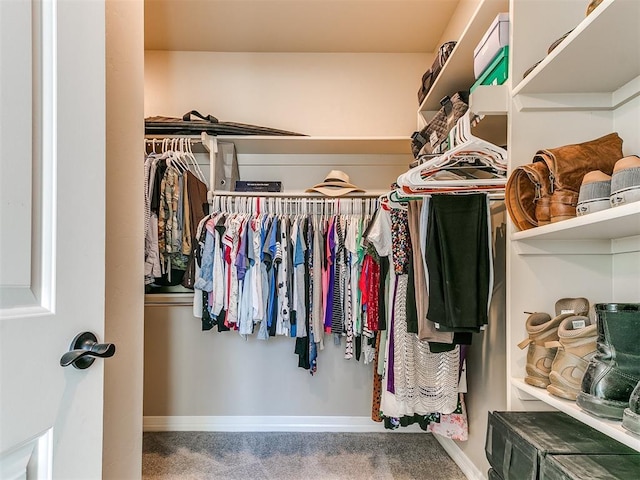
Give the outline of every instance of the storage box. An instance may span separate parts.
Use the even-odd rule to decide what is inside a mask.
[[[580,480],[584,479],[597,480],[628,480],[640,477],[640,454],[636,455],[548,455],[541,464],[541,480]]]
[[[509,46],[505,46],[483,73],[476,81],[470,89],[471,94],[479,85],[501,85],[508,79],[508,66]]]
[[[509,13],[500,13],[494,20],[491,25],[474,50],[474,74],[477,80],[487,67],[498,54],[501,49],[509,44]]]
[[[235,192],[282,192],[282,182],[278,181],[248,181],[236,180],[235,185]]]
[[[563,455],[598,454],[637,455],[636,451],[561,412],[494,412],[489,414],[485,451],[489,463],[504,480],[539,480],[542,460],[549,454]]]

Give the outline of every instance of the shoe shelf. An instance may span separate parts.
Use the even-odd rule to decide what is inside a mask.
[[[543,59],[529,75],[513,88],[512,92],[517,108],[521,110],[544,110],[569,109],[612,110],[640,94],[640,3],[636,0],[604,0],[601,5],[589,15],[548,55]]]
[[[567,400],[551,395],[544,389],[532,386],[526,383],[520,378],[511,378],[511,384],[522,393],[521,400],[525,401],[530,400],[538,400],[586,424],[608,436],[626,445],[635,450],[640,451],[640,438],[624,429],[620,421],[609,420],[593,416],[585,412],[573,401]]]
[[[546,225],[523,231],[513,233],[512,240],[519,254],[613,254],[640,251],[640,202],[637,202]]]

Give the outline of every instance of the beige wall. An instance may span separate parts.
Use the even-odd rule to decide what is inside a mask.
[[[191,307],[147,307],[145,313],[145,368],[144,383],[145,393],[144,416],[365,416],[370,415],[372,366],[344,358],[344,342],[339,349],[327,336],[325,350],[319,353],[318,370],[314,376],[297,366],[299,358],[294,353],[295,339],[279,337],[265,341],[257,340],[254,336],[244,341],[236,332],[201,331],[200,320],[193,317]]]
[[[465,442],[458,442],[461,450],[485,476],[489,468],[484,449],[488,411],[497,411],[506,410],[507,391],[506,372],[506,274],[505,265],[506,255],[504,242],[495,244],[494,288],[489,318],[489,323],[485,331],[474,336],[467,360],[467,370],[468,392],[466,398],[469,426],[469,440]],[[495,205],[494,209],[501,210],[491,217],[494,229],[506,220],[506,211]]]
[[[221,120],[255,124],[294,131],[317,136],[345,136],[410,135],[415,129],[415,114],[418,105],[417,92],[422,74],[430,66],[432,55],[426,54],[238,53],[237,53],[146,51],[145,56],[145,116],[158,115],[180,116],[193,108],[204,114],[212,114]]]
[[[107,0],[106,5],[106,138],[106,286],[105,339],[117,345],[116,355],[105,362],[104,439],[103,466],[103,478],[116,480],[141,478],[142,431],[143,305],[142,265],[143,251],[143,176],[141,157],[141,141],[143,134],[143,0]]]
[[[473,15],[480,4],[484,0],[460,0],[453,15],[443,33],[440,39],[439,45],[440,44],[450,41],[457,41],[461,36],[468,24],[470,19]]]

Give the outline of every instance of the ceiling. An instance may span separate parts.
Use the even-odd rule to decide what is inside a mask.
[[[145,50],[240,52],[319,52],[392,53],[419,53],[436,51],[443,32],[457,5],[460,0],[145,0]]]

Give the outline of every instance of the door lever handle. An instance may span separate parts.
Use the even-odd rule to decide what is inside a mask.
[[[82,332],[75,337],[72,342],[69,351],[63,354],[60,360],[60,365],[64,367],[71,365],[78,369],[85,369],[92,365],[96,357],[105,358],[111,357],[115,354],[116,348],[115,344],[108,343],[102,344],[97,343],[97,337],[91,332]]]

